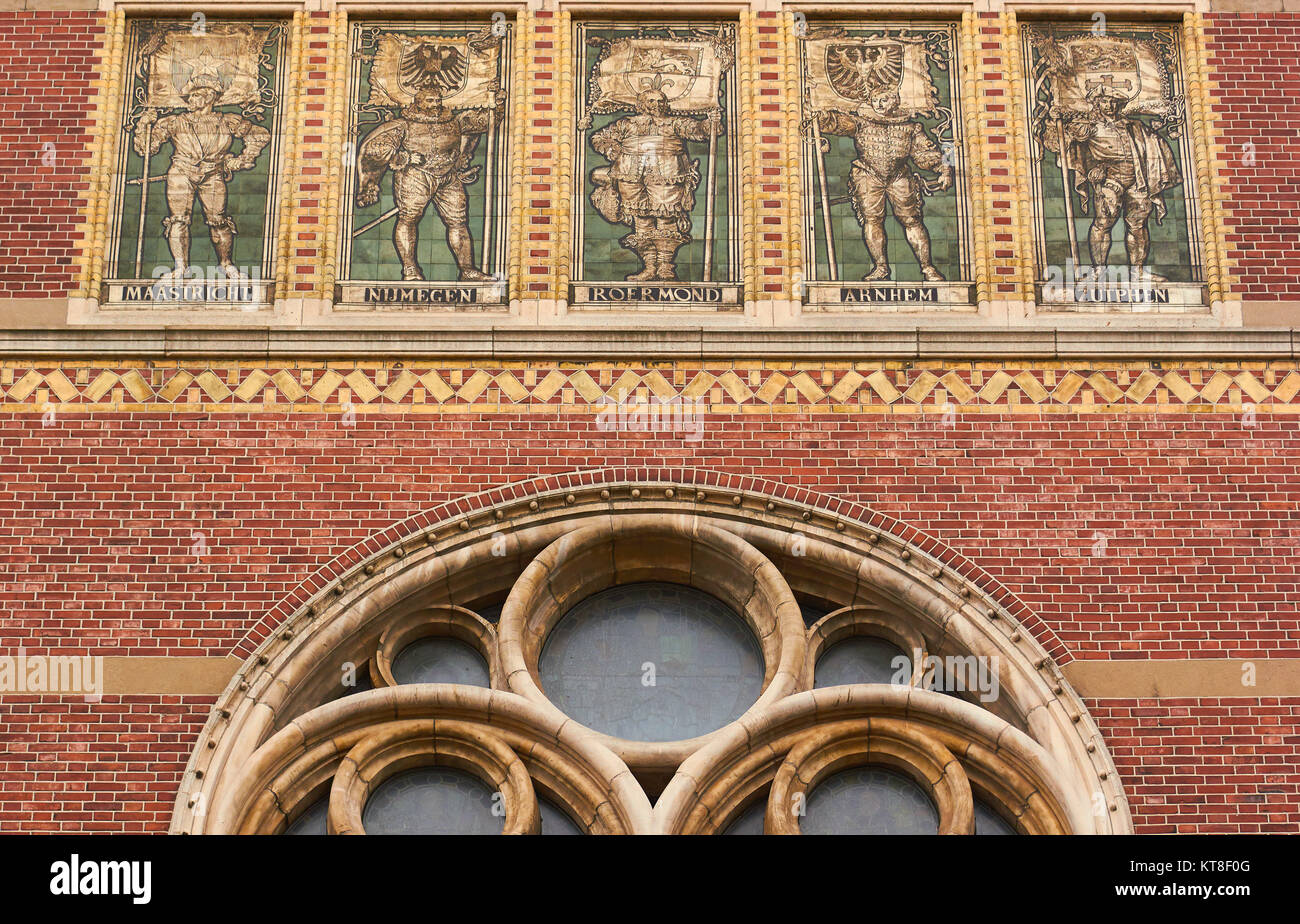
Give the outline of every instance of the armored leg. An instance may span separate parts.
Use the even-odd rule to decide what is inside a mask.
[[[189,177],[184,174],[169,172],[166,181],[166,197],[169,213],[162,223],[169,250],[174,262],[174,276],[182,277],[188,265],[191,238],[190,223],[196,189]]]
[[[657,262],[658,280],[673,281],[677,280],[675,261],[676,251],[690,239],[678,230],[676,218],[659,218],[657,222],[655,246]]]
[[[208,178],[199,188],[198,193],[204,216],[219,266],[231,277],[239,275],[233,261],[233,250],[236,231],[234,220],[226,211],[227,201],[227,185],[221,177],[214,176]]]
[[[434,207],[446,228],[446,240],[458,267],[460,281],[488,281],[492,278],[478,269],[474,263],[472,237],[467,224],[468,202],[464,186],[457,177],[453,176],[437,189],[432,196]]]
[[[657,240],[656,224],[654,218],[649,216],[634,216],[634,232],[624,237],[621,242],[640,257],[644,265],[642,270],[624,277],[628,282],[650,281],[660,279],[660,255]]]
[[[399,214],[394,226],[393,243],[402,267],[402,278],[406,281],[424,279],[423,271],[416,258],[416,252],[418,241],[418,225],[419,217],[404,217]]]
[[[422,281],[425,277],[416,257],[418,238],[418,224],[428,205],[433,193],[432,185],[421,171],[408,168],[394,172],[393,183],[394,198],[398,208],[398,213],[393,232],[393,243],[402,267],[402,277],[404,281]]]
[[[1125,243],[1134,282],[1145,281],[1166,282],[1165,277],[1152,273],[1145,268],[1150,249],[1149,219],[1153,206],[1152,200],[1147,196],[1134,195],[1130,192],[1126,200],[1125,216],[1126,232]]]
[[[464,281],[489,281],[492,277],[482,272],[474,265],[472,239],[471,235],[466,224],[447,225],[447,241],[459,269],[459,280]]]
[[[889,193],[895,217],[903,227],[906,238],[917,260],[925,280],[931,282],[944,281],[944,276],[933,266],[930,237],[924,224],[920,189],[908,175],[889,187]]]
[[[850,181],[854,196],[853,201],[855,214],[862,227],[864,242],[873,262],[873,269],[863,277],[863,281],[874,281],[889,280],[891,273],[886,250],[887,239],[884,228],[886,189],[880,179],[856,166],[850,171]]]
[[[863,281],[871,281],[888,280],[891,275],[891,269],[888,262],[886,246],[887,240],[884,228],[883,218],[869,219],[863,224],[863,234],[865,243],[873,261],[873,270],[863,277]]]
[[[1094,268],[1100,268],[1108,265],[1112,241],[1112,230],[1122,211],[1118,189],[1111,183],[1103,183],[1093,185],[1094,200],[1096,213],[1089,232],[1089,248],[1091,261]]]

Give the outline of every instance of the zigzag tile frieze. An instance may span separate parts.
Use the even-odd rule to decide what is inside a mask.
[[[46,411],[52,407],[88,411],[292,409],[296,411],[353,410],[359,413],[428,409],[444,412],[598,411],[613,404],[691,401],[711,412],[858,412],[921,413],[954,410],[1001,412],[1180,411],[1235,411],[1251,407],[1267,412],[1300,413],[1300,362],[1278,361],[1249,363],[951,363],[611,363],[517,364],[391,363],[180,364],[8,363],[0,368],[0,407],[10,411]]]

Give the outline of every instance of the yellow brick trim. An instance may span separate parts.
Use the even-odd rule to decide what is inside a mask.
[[[104,76],[97,82],[96,119],[92,134],[92,151],[87,199],[80,228],[83,234],[83,251],[78,261],[79,271],[74,296],[88,298],[98,293],[103,274],[104,254],[114,170],[113,166],[121,109],[123,64],[126,22],[125,13],[119,8],[108,17],[101,63]]]
[[[329,83],[320,132],[323,157],[319,162],[323,171],[319,179],[320,193],[324,215],[320,230],[317,264],[323,268],[313,293],[318,298],[331,299],[339,271],[341,209],[345,172],[354,168],[356,154],[347,135],[347,107],[351,69],[348,52],[350,41],[347,11],[339,8],[331,16],[328,46],[325,50],[325,61],[321,66]]]
[[[523,42],[525,67],[520,108],[524,139],[521,154],[523,169],[522,199],[518,203],[521,265],[520,270],[520,299],[540,300],[552,297],[556,287],[557,248],[562,246],[558,219],[551,224],[551,238],[543,248],[529,238],[538,226],[533,225],[533,219],[543,216],[557,217],[561,194],[560,176],[563,166],[558,156],[558,134],[562,112],[575,109],[575,100],[560,96],[560,72],[576,65],[562,58],[560,14],[541,17],[536,10],[528,13],[529,28]],[[543,26],[551,27],[552,59],[549,78],[539,77],[542,66],[529,64],[534,54],[533,45],[544,35],[537,30]],[[542,165],[549,166],[550,172],[546,182],[550,186],[549,199],[552,207],[538,208],[532,203],[540,197],[529,188],[533,182],[533,170]],[[551,91],[550,128],[542,128],[533,123],[540,115],[533,107],[541,98],[537,94],[548,87]],[[528,272],[541,261],[549,268],[545,276],[534,276]],[[529,255],[531,251],[545,249],[547,258],[537,258]],[[529,285],[543,283],[543,289],[530,290]],[[539,158],[539,153],[553,153],[549,159]]]
[[[281,154],[281,200],[279,207],[275,253],[275,299],[285,298],[293,274],[290,259],[291,226],[299,193],[298,160],[303,134],[303,111],[305,74],[303,12],[295,11],[289,26],[285,51],[285,65],[289,71],[285,94],[281,104],[284,108],[284,118],[280,121],[285,127],[284,147]]]
[[[735,73],[737,77],[740,108],[741,192],[742,258],[741,275],[744,285],[744,296],[746,303],[757,299],[759,270],[759,239],[757,209],[757,201],[761,179],[758,175],[756,146],[760,115],[755,96],[757,92],[754,68],[759,49],[754,14],[749,10],[742,10],[737,31]]]
[[[783,297],[797,299],[803,295],[798,281],[803,275],[804,230],[802,165],[800,129],[801,115],[801,84],[799,68],[798,37],[795,32],[793,12],[785,11],[780,16],[783,40],[780,47],[782,65],[784,98],[783,102],[785,151],[784,156],[784,195],[786,201],[784,239],[787,272],[783,276]]]
[[[1022,52],[1021,34],[1014,10],[1007,10],[1002,14],[1005,62],[1005,74],[1010,78],[1002,81],[1007,102],[1013,210],[1012,244],[1015,254],[1013,261],[1018,269],[1018,296],[1023,300],[1032,300],[1035,269],[1035,245],[1032,227],[1030,200],[1030,175],[1024,74],[1021,66]]]
[[[1215,241],[1215,206],[1210,195],[1208,150],[1205,137],[1207,127],[1205,117],[1206,106],[1204,72],[1199,46],[1195,13],[1188,13],[1183,16],[1182,29],[1183,55],[1187,77],[1187,114],[1193,150],[1195,185],[1200,206],[1197,217],[1202,242],[1204,268],[1211,302],[1222,300],[1222,290],[1217,245]]]
[[[1193,94],[1201,121],[1192,128],[1193,140],[1201,146],[1197,153],[1198,194],[1202,201],[1202,224],[1207,267],[1213,260],[1215,275],[1209,290],[1213,301],[1231,299],[1234,286],[1235,262],[1228,257],[1226,218],[1226,184],[1219,169],[1227,154],[1219,144],[1218,117],[1213,105],[1219,89],[1210,64],[1204,17],[1201,13],[1189,13],[1184,16],[1185,55],[1190,70],[1194,59],[1196,78]]]
[[[990,281],[992,261],[991,194],[984,139],[985,133],[981,127],[979,90],[981,86],[976,34],[976,15],[967,9],[961,17],[959,54],[961,62],[958,89],[961,95],[966,152],[968,198],[971,210],[972,244],[971,262],[978,302],[991,299]]]
[[[510,188],[507,219],[509,223],[507,261],[508,296],[511,301],[521,298],[524,257],[524,228],[528,219],[525,207],[527,192],[525,149],[529,94],[528,59],[527,51],[532,38],[532,14],[525,9],[517,12],[510,85],[512,118],[511,126],[512,150],[509,176]],[[563,62],[562,66],[569,67],[568,62]]]
[[[559,158],[556,165],[557,217],[556,236],[559,248],[555,261],[556,271],[552,298],[567,299],[568,288],[572,275],[574,244],[575,153],[574,149],[575,117],[575,97],[573,50],[573,31],[570,12],[562,11],[555,16],[557,32],[556,50],[557,94],[559,100],[558,143]]]

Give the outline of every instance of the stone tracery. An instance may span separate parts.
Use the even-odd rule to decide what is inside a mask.
[[[388,778],[415,767],[440,766],[467,772],[502,795],[504,833],[538,833],[543,798],[589,833],[719,833],[759,799],[766,800],[766,833],[797,833],[800,806],[817,784],[846,767],[875,766],[896,771],[920,786],[937,807],[942,833],[971,833],[975,800],[991,804],[1022,833],[1128,831],[1127,806],[1112,766],[1084,708],[1041,648],[994,604],[906,542],[828,513],[756,496],[696,491],[689,485],[603,483],[502,504],[465,528],[451,524],[377,554],[260,646],[223,696],[194,753],[173,821],[173,831],[276,833],[327,796],[330,833],[362,833],[365,799]],[[604,589],[647,580],[693,585],[727,603],[750,626],[761,646],[765,668],[761,695],[734,723],[688,740],[654,742],[621,740],[584,727],[549,701],[538,679],[538,655],[549,631],[574,604]],[[817,655],[842,637],[880,637],[912,652],[993,658],[1002,694],[986,706],[922,687],[921,659],[914,660],[908,684],[860,684],[812,689]],[[391,661],[411,641],[440,636],[459,639],[483,656],[492,686],[395,683]],[[340,665],[364,668],[376,688],[356,693],[339,688]],[[842,605],[809,627],[800,614],[800,599]],[[477,614],[504,604],[496,625]]]

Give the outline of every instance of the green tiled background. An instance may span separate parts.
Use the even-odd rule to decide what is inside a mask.
[[[267,195],[271,185],[273,152],[281,139],[273,137],[279,131],[277,107],[268,107],[261,117],[252,121],[271,132],[273,138],[249,170],[237,172],[227,184],[228,201],[227,210],[235,222],[234,262],[239,268],[250,272],[262,265],[267,227]],[[167,215],[165,181],[150,184],[144,228],[144,245],[140,272],[136,272],[135,259],[141,202],[141,186],[124,186],[118,221],[119,233],[115,279],[152,279],[155,267],[171,269],[174,265],[162,228],[162,221]],[[191,265],[197,268],[215,267],[217,262],[197,194],[192,214],[190,257]],[[143,160],[132,148],[132,135],[124,124],[121,143],[126,154],[124,161],[126,180],[138,179],[143,173]],[[274,87],[277,83],[276,71],[282,59],[283,30],[265,56],[262,74],[268,85]],[[150,160],[149,176],[164,175],[171,163],[173,145],[167,141]],[[144,79],[138,73],[127,90],[133,99],[138,90],[143,95]],[[225,106],[218,111],[241,114],[237,106]],[[231,152],[239,153],[242,141],[236,140]],[[187,19],[181,26],[188,31],[192,24]]]
[[[592,191],[591,171],[610,163],[590,146],[591,136],[629,112],[596,114],[592,127],[584,136],[586,170],[583,182],[584,233],[583,238],[583,278],[587,280],[620,281],[642,269],[641,259],[632,251],[619,244],[620,239],[631,232],[630,226],[607,222],[595,209],[591,202]],[[728,157],[730,146],[730,125],[735,119],[735,113],[726,113],[713,167],[715,174],[714,243],[712,253],[712,282],[730,280],[729,237]],[[688,142],[689,157],[699,160],[700,182],[695,191],[695,207],[691,214],[691,240],[676,251],[677,278],[687,281],[702,281],[704,267],[708,142]],[[590,76],[600,51],[599,46],[587,46],[583,80]],[[588,34],[608,39],[627,37],[634,29],[591,30]],[[720,82],[720,99],[728,99],[730,76],[729,72]],[[654,33],[668,35],[661,30]]]
[[[371,281],[401,281],[402,270],[392,239],[395,221],[394,217],[353,238],[350,263],[341,278]],[[431,201],[418,225],[417,257],[427,281],[456,281],[460,271],[447,245],[445,227]],[[479,134],[471,165],[479,167],[477,179],[466,187],[468,202],[468,224],[472,238],[475,267],[482,267],[487,187],[487,133]],[[498,146],[495,153],[497,175],[494,182],[493,238],[504,234],[508,220],[503,173],[505,132],[498,127]],[[392,188],[392,171],[387,171],[381,181],[379,200],[372,206],[352,209],[352,229],[361,228],[394,207]],[[382,29],[385,33],[454,35],[480,32],[484,24],[428,24],[422,29]],[[352,91],[352,103],[355,107],[370,97],[370,61],[362,59],[359,78]],[[356,150],[380,121],[379,114],[362,112],[355,142]],[[395,110],[383,115],[385,119],[400,115]],[[356,179],[354,174],[351,189],[354,198]],[[358,24],[354,28],[374,28],[363,24]]]

